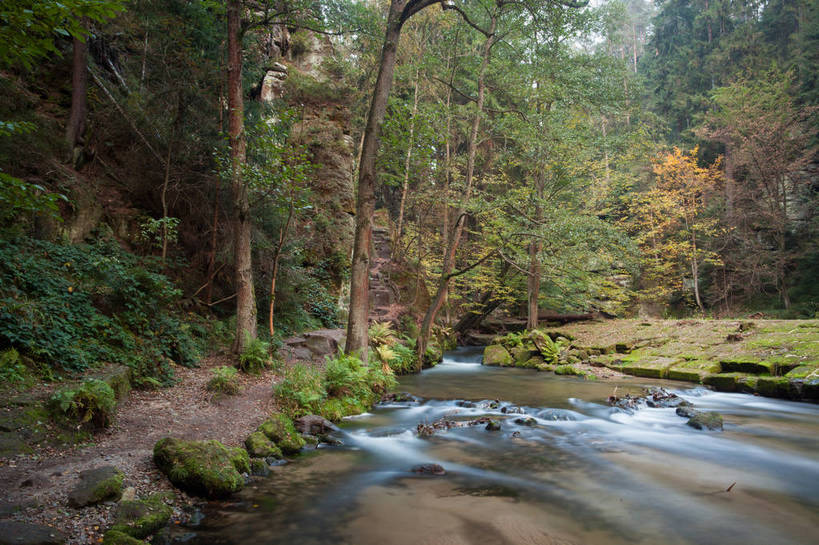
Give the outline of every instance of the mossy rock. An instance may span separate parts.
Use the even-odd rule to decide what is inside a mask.
[[[760,374],[771,374],[771,364],[751,357],[738,357],[736,358],[724,359],[720,361],[721,373],[730,373],[735,372],[739,373]]]
[[[674,364],[667,370],[667,378],[673,380],[680,380],[698,383],[699,384],[706,375],[719,373],[721,368],[719,362],[701,359],[697,359],[692,356],[683,356],[684,360]]]
[[[516,363],[516,367],[523,368],[529,368],[538,369],[540,366],[545,365],[545,362],[541,356],[536,355],[521,363]]]
[[[618,368],[622,372],[634,376],[652,378],[666,378],[670,367],[677,361],[672,358],[657,356],[630,362],[625,359],[632,355],[629,355],[624,358],[625,364]]]
[[[790,370],[785,376],[790,379],[802,378],[801,379],[819,378],[819,370],[816,366],[802,365]]]
[[[265,477],[270,474],[270,469],[268,463],[264,460],[260,458],[251,458],[250,463],[251,468],[250,473],[251,475]]]
[[[262,433],[275,443],[282,452],[286,454],[297,454],[305,444],[303,439],[295,428],[291,419],[280,413],[275,413],[259,426],[257,431]]]
[[[579,370],[571,365],[557,365],[554,369],[554,373],[557,375],[579,375],[584,374]]]
[[[797,399],[801,397],[796,384],[786,377],[759,377],[756,386],[756,391],[761,395],[769,397],[788,398]]]
[[[705,376],[702,380],[703,384],[713,387],[715,390],[725,392],[733,392],[737,391],[737,380],[743,376],[735,373],[721,373],[719,374],[713,374]]]
[[[121,532],[136,539],[145,539],[167,525],[173,513],[173,508],[164,502],[168,499],[172,499],[172,494],[156,493],[143,500],[133,500],[121,501],[117,507],[115,518],[111,531]]]
[[[530,359],[540,354],[533,346],[529,347],[525,346],[520,346],[512,349],[511,351],[516,367],[523,367],[526,362]]]
[[[83,471],[79,474],[80,482],[75,489],[69,493],[68,502],[70,506],[78,508],[96,504],[110,500],[118,500],[122,494],[123,481],[125,476],[120,470],[113,466],[104,466],[94,469]]]
[[[260,431],[252,432],[245,441],[246,450],[250,457],[257,458],[261,458],[274,457],[278,459],[282,458],[282,452],[265,434]]]
[[[153,457],[158,468],[165,474],[175,486],[192,494],[212,498],[224,498],[244,487],[244,479],[240,472],[249,472],[249,458],[246,451],[236,448],[231,449],[214,440],[198,441],[188,441],[167,437],[157,442],[154,448]]]
[[[499,366],[504,367],[513,365],[513,359],[511,355],[504,346],[497,344],[487,346],[484,350],[483,359],[483,365],[492,366]]]
[[[723,429],[723,418],[719,413],[713,412],[697,412],[689,418],[687,425],[699,430],[706,430],[704,429],[715,431]]]
[[[148,545],[148,542],[135,538],[121,531],[112,529],[106,532],[101,545]]]
[[[92,376],[106,383],[112,390],[117,400],[123,400],[129,393],[131,389],[131,369],[124,365],[113,365],[101,371],[96,373]]]
[[[748,393],[756,393],[758,390],[758,380],[762,377],[754,376],[747,376],[745,377],[741,377],[737,379],[736,387],[739,392]]]

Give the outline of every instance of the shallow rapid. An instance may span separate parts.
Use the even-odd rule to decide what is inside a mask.
[[[339,436],[345,445],[320,449],[294,463],[279,467],[270,478],[256,480],[231,503],[214,503],[189,527],[176,530],[176,540],[199,544],[343,544],[359,545],[448,544],[743,544],[815,544],[819,535],[819,406],[736,394],[728,394],[656,380],[590,381],[520,369],[481,367],[479,350],[463,348],[447,354],[440,365],[419,375],[402,377],[399,388],[419,397],[422,401],[389,403],[346,421]],[[696,408],[722,413],[726,425],[723,432],[696,431],[671,409],[642,408],[631,413],[607,406],[607,396],[639,393],[648,385],[661,385],[694,403]],[[419,439],[415,427],[442,419],[469,420],[487,416],[501,421],[501,431],[487,431],[483,425],[459,427]],[[444,477],[411,473],[412,466],[435,463],[446,468]],[[514,422],[524,417],[534,418],[527,424]]]

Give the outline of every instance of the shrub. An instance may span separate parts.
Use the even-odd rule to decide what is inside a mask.
[[[66,388],[58,391],[51,398],[52,407],[59,413],[83,424],[89,423],[93,426],[99,428],[106,427],[112,423],[115,415],[116,405],[116,399],[113,389],[102,380],[90,378],[85,380],[75,389]]]
[[[274,386],[274,393],[288,410],[293,414],[309,412],[314,412],[321,402],[327,395],[323,382],[323,378],[320,371],[310,366],[298,363],[286,370],[281,381]]]
[[[26,381],[27,369],[16,349],[13,348],[0,352],[0,380],[4,383],[12,383],[21,382]]]
[[[266,368],[272,365],[272,360],[270,354],[270,345],[258,338],[251,338],[249,334],[245,331],[246,347],[239,357],[239,367],[242,371],[253,374],[259,374]]]
[[[366,395],[364,391],[369,391],[367,377],[367,369],[357,357],[350,355],[340,354],[334,358],[327,358],[324,385],[328,394],[333,397],[340,397],[351,394],[357,398]]]
[[[397,343],[390,348],[394,356],[387,362],[391,370],[396,374],[407,374],[415,371],[417,359],[415,352],[411,347],[401,343]]]
[[[234,395],[240,393],[240,387],[237,378],[237,368],[226,366],[221,366],[212,370],[213,376],[206,385],[206,389],[213,392],[222,393],[229,395]]]

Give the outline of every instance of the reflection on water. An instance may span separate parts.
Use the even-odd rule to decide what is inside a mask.
[[[231,504],[214,504],[199,527],[181,530],[176,538],[199,544],[497,544],[813,544],[819,532],[819,406],[664,384],[703,409],[720,411],[726,420],[724,433],[694,431],[671,409],[642,409],[630,414],[608,407],[604,401],[617,387],[618,396],[661,381],[598,382],[515,369],[480,367],[480,351],[466,348],[449,353],[442,364],[417,376],[402,377],[401,388],[425,399],[419,403],[392,403],[343,424],[343,445],[277,469],[270,478],[256,481]],[[422,440],[413,433],[418,423],[429,423],[443,417],[459,420],[488,416],[502,420],[502,431],[490,432],[479,426],[456,428]],[[439,463],[448,471],[445,477],[416,476],[408,470],[419,463]],[[521,416],[502,412],[516,405],[537,423],[531,427],[513,422]],[[466,404],[462,401],[500,400],[495,410],[487,403]]]

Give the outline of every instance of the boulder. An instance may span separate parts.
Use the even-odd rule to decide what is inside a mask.
[[[245,441],[245,447],[250,457],[255,458],[267,458],[267,457],[282,458],[282,452],[264,433],[257,431],[250,434]]]
[[[175,486],[192,494],[212,498],[226,497],[242,488],[245,483],[241,473],[250,471],[248,454],[244,449],[227,447],[215,440],[189,441],[168,437],[156,442],[153,453],[154,461],[159,469],[166,475]]]
[[[297,431],[292,422],[287,416],[279,413],[275,413],[259,426],[257,430],[261,432],[276,444],[284,454],[297,454],[305,444],[304,440]]]
[[[122,494],[124,474],[114,466],[104,466],[94,469],[83,471],[79,474],[80,482],[69,494],[68,502],[71,507],[79,508],[103,502],[109,500],[118,500]]]
[[[531,417],[527,417],[525,418],[518,418],[514,420],[515,424],[531,427],[533,427],[537,425],[537,420]]]
[[[294,428],[302,434],[318,436],[327,434],[338,429],[332,422],[318,415],[308,415],[297,418],[294,422]]]
[[[715,431],[723,429],[723,418],[719,413],[713,412],[701,412],[695,411],[693,415],[688,419],[687,425],[699,430],[705,429]]]
[[[61,532],[51,527],[14,521],[0,521],[0,545],[61,545],[65,542],[65,538]]]
[[[500,431],[501,429],[501,425],[499,421],[497,420],[492,420],[490,419],[487,423],[485,429],[488,431]]]
[[[422,464],[414,466],[411,470],[414,473],[429,475],[440,476],[446,475],[446,472],[444,468],[438,464],[428,463],[430,464]]]
[[[131,500],[121,501],[117,507],[114,524],[109,531],[120,532],[136,539],[145,539],[167,525],[173,513],[172,507],[164,502],[173,498],[170,494],[156,493],[143,500]]]
[[[102,543],[102,545],[148,545],[148,542],[135,538],[118,530],[110,530],[105,533]]]
[[[501,344],[488,345],[484,350],[483,359],[483,365],[492,366],[501,366],[501,367],[513,365],[513,360],[511,354]]]

